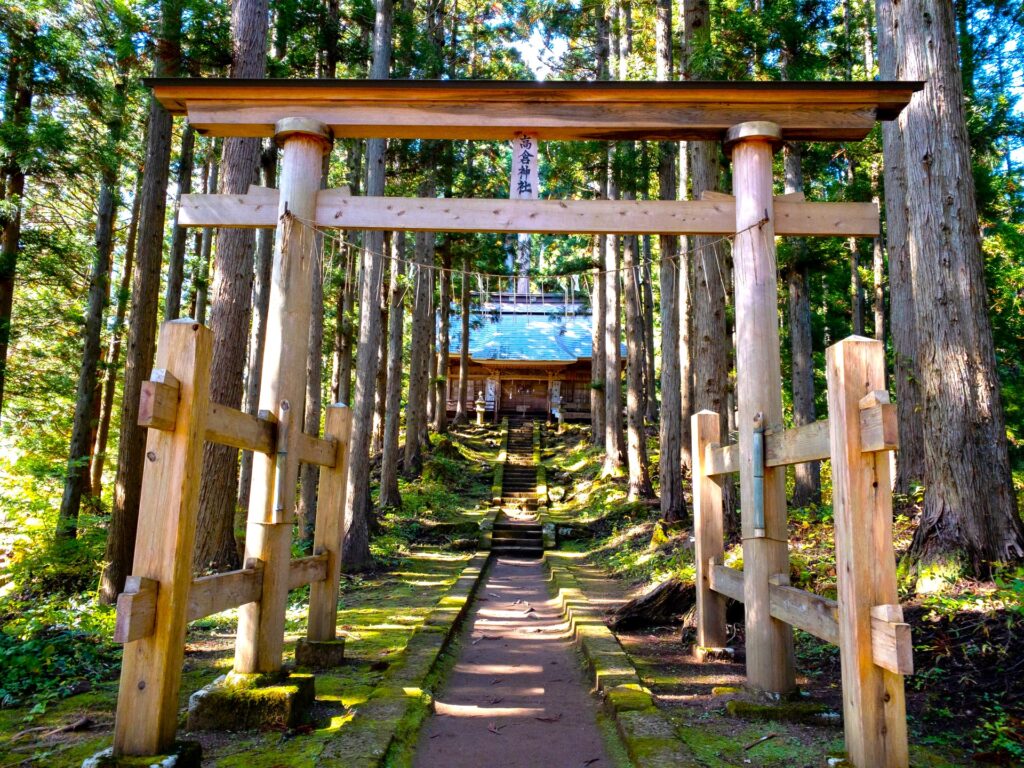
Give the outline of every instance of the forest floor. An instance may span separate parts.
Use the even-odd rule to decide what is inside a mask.
[[[411,641],[458,581],[477,546],[478,525],[490,515],[491,464],[499,448],[498,429],[469,427],[436,441],[420,480],[403,484],[403,508],[381,515],[373,543],[377,572],[343,579],[338,623],[347,637],[345,666],[317,677],[317,705],[310,726],[226,735],[200,734],[207,766],[262,768],[366,764],[372,706],[393,672],[406,664]],[[46,553],[12,548],[2,554],[15,563],[14,576],[0,591],[0,768],[28,765],[75,767],[110,742],[120,651],[108,641],[113,613],[94,606],[87,588],[63,589]],[[943,595],[905,599],[903,606],[914,632],[916,674],[906,679],[913,766],[1024,765],[1024,572],[1006,572],[993,582],[953,584]],[[675,732],[699,766],[821,766],[826,756],[842,752],[838,650],[798,631],[795,642],[803,701],[787,710],[798,721],[734,717],[736,702],[744,703],[742,609],[730,612],[735,661],[696,664],[688,652],[691,639],[684,615],[663,625],[616,632],[617,638]],[[626,502],[623,481],[599,479],[600,458],[583,427],[568,427],[560,436],[547,429],[543,454],[552,506],[546,515],[558,528],[560,547],[545,557],[572,572],[592,603],[609,610],[671,575],[693,580],[693,565],[687,526],[662,526],[656,505]],[[390,723],[399,737],[383,763],[389,766],[433,765],[430,753],[449,740],[443,716],[424,722],[434,693],[442,715],[446,705],[460,707],[458,658],[494,652],[485,614],[503,607],[483,589],[462,635],[444,648],[419,690],[412,717]],[[791,510],[792,584],[834,597],[835,575],[830,509]],[[230,668],[236,616],[233,611],[193,623],[189,629],[181,700]],[[286,642],[288,655],[305,628],[306,590],[296,590],[290,597]],[[488,719],[476,738],[499,757],[508,742],[498,721]],[[626,765],[603,713],[596,720],[609,765]],[[905,503],[897,519],[897,550],[906,549],[913,531],[913,504]],[[586,696],[572,705],[583,720],[594,716],[596,701]],[[543,686],[558,687],[577,673],[568,670]],[[739,551],[734,541],[725,561],[738,565]],[[554,732],[560,721],[538,720],[535,725]],[[590,687],[582,680],[567,684],[578,694]],[[547,598],[530,594],[541,612]],[[566,651],[566,659],[580,663],[579,655]]]

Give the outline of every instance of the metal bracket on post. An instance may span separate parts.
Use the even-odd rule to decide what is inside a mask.
[[[286,523],[289,509],[287,496],[285,489],[285,481],[288,471],[288,448],[291,406],[289,400],[282,400],[279,407],[276,454],[277,458],[276,465],[275,496],[271,523]]]
[[[766,534],[764,502],[765,445],[765,432],[763,414],[759,412],[755,417],[753,427],[752,453],[753,503],[753,531],[754,537],[763,538]]]

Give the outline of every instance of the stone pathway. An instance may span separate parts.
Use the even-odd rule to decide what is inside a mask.
[[[557,604],[548,597],[542,560],[497,558],[484,585],[478,591],[463,634],[459,658],[437,700],[435,712],[422,729],[414,763],[417,768],[613,768],[597,723],[599,703],[591,694]]]

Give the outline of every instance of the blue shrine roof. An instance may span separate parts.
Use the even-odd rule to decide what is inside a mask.
[[[524,308],[515,307],[473,312],[470,317],[470,358],[479,361],[569,363],[592,358],[592,316],[589,310],[568,309],[560,305],[550,304],[529,306]],[[450,322],[450,355],[459,355],[461,348],[461,325],[457,307],[453,307]],[[622,345],[622,356],[627,353]]]

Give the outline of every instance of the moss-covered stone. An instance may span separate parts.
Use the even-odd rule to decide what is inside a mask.
[[[605,703],[616,712],[649,710],[654,705],[651,693],[638,684],[624,684],[611,687],[605,691]]]
[[[112,748],[108,748],[83,761],[82,768],[200,768],[202,760],[202,750],[200,745],[193,741],[177,741],[167,754],[156,756],[115,756]]]
[[[243,675],[233,672],[219,678],[192,695],[189,700],[187,730],[193,731],[210,730],[223,730],[227,731],[260,729],[268,727],[294,727],[306,722],[315,697],[315,685],[313,676],[308,674],[292,674],[285,677],[274,675]]]
[[[724,696],[741,695],[745,692],[741,687],[735,686],[714,686],[711,692],[713,696]]]
[[[822,703],[801,701],[766,704],[740,699],[734,699],[726,703],[726,710],[730,716],[746,719],[786,722],[820,725],[841,725],[841,719],[839,714]]]
[[[327,669],[341,666],[344,662],[345,639],[340,637],[334,640],[315,641],[301,638],[297,641],[295,649],[295,664],[301,668],[320,669]]]

